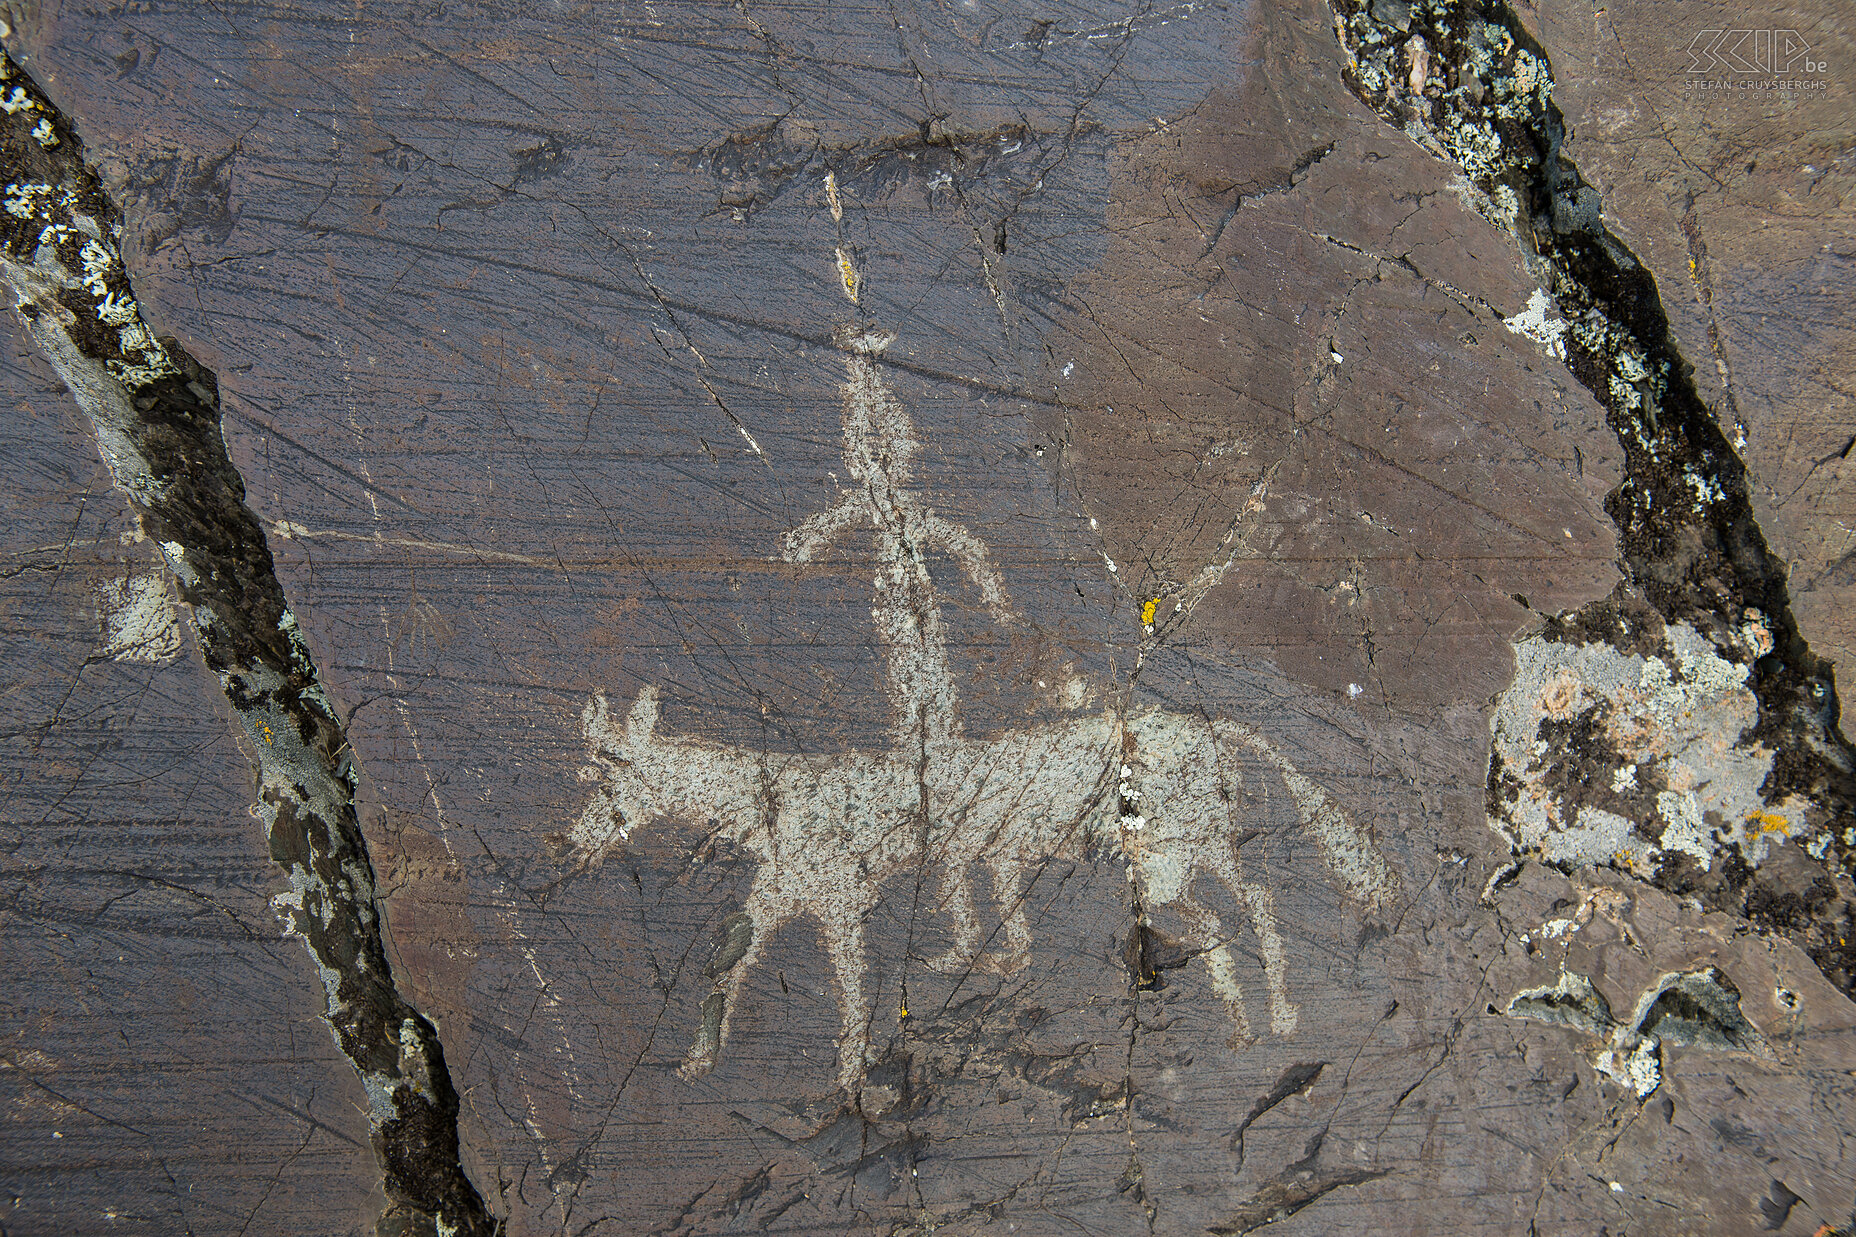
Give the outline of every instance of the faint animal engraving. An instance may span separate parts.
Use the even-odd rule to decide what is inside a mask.
[[[730,1014],[766,940],[783,925],[807,915],[816,922],[836,976],[841,1014],[838,1084],[854,1091],[866,1066],[873,1013],[864,992],[868,966],[861,928],[891,878],[934,864],[955,942],[932,966],[1017,972],[1028,963],[1034,936],[1024,904],[1030,881],[1044,862],[1101,848],[1120,854],[1143,907],[1177,906],[1242,1043],[1252,1034],[1230,934],[1215,911],[1193,895],[1200,876],[1218,880],[1247,915],[1264,971],[1272,1032],[1290,1034],[1298,1024],[1271,892],[1246,874],[1239,852],[1274,784],[1285,789],[1297,820],[1313,835],[1332,878],[1361,904],[1382,908],[1397,894],[1397,880],[1369,838],[1262,736],[1237,722],[1158,710],[1118,710],[976,738],[966,736],[927,553],[938,549],[954,557],[998,623],[1018,623],[983,541],[922,503],[909,467],[920,446],[909,417],[883,379],[879,359],[894,337],[870,331],[841,334],[849,373],[843,391],[844,462],[856,487],[786,537],[785,558],[810,562],[855,530],[868,530],[878,549],[872,617],[887,652],[886,685],[892,712],[888,751],[808,756],[745,749],[658,732],[658,694],[647,685],[620,722],[600,694],[582,715],[592,760],[583,774],[599,788],[565,839],[584,864],[597,864],[639,829],[666,817],[700,823],[756,860],[744,907],[727,921],[710,970],[715,983],[682,1070],[687,1078],[708,1073],[728,1039]],[[982,866],[989,874],[1005,948],[990,957],[970,878]]]
[[[97,594],[106,631],[103,654],[117,661],[161,663],[173,660],[184,646],[184,638],[167,576],[159,567],[100,584]]]

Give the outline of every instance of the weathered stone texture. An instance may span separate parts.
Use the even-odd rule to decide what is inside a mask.
[[[1592,9],[1546,0],[1524,12],[1554,55],[1560,105],[1569,120],[1568,153],[1604,195],[1608,219],[1654,273],[1684,353],[1698,370],[1698,384],[1731,436],[1739,423],[1761,528],[1790,568],[1793,608],[1812,647],[1848,677],[1856,651],[1856,623],[1847,591],[1856,580],[1856,400],[1848,377],[1856,370],[1856,346],[1848,306],[1856,295],[1856,250],[1850,239],[1855,222],[1856,40],[1845,13],[1832,6],[1782,3],[1755,9],[1707,1]],[[1750,72],[1761,44],[1718,36],[1755,27],[1770,47],[1771,32],[1792,32],[1808,53],[1780,46],[1781,71]]]
[[[284,889],[256,838],[247,761],[230,736],[217,689],[174,611],[171,582],[114,491],[69,397],[22,332],[9,331],[4,355],[8,413],[3,429],[11,503],[0,564],[0,685],[6,712],[0,818],[0,977],[8,996],[0,1034],[0,1223],[14,1235],[164,1232],[370,1233],[380,1197],[357,1080],[332,1041],[297,945],[281,937],[270,899]]]
[[[1623,455],[1602,410],[1549,347],[1509,327],[1536,290],[1510,238],[1486,223],[1455,173],[1357,102],[1322,4],[1057,11],[921,6],[449,5],[310,15],[290,5],[73,6],[18,23],[15,43],[36,77],[80,128],[128,216],[125,245],[148,316],[217,374],[233,461],[346,730],[400,990],[438,1025],[462,1108],[466,1172],[511,1233],[1741,1233],[1847,1223],[1851,1005],[1796,946],[1613,873],[1512,865],[1486,814],[1490,715],[1515,672],[1511,641],[1618,582],[1618,539],[1604,506]],[[187,752],[158,783],[239,872],[237,942],[262,974],[215,986],[215,1069],[245,1069],[252,1010],[281,1010],[302,1058],[258,1136],[223,1137],[361,1215],[373,1171],[356,1086],[314,1021],[314,975],[270,919],[244,760],[186,648],[161,668],[102,662],[111,700],[173,693],[160,716],[109,705],[109,740]],[[1690,285],[1646,120],[1579,157],[1666,288],[1711,288],[1766,502],[1825,601],[1808,621],[1834,645],[1835,462],[1808,477],[1782,438],[1833,438],[1847,310],[1761,325],[1765,278],[1838,307],[1835,214],[1812,206],[1785,226],[1817,248],[1782,263],[1735,224]],[[937,743],[970,756],[1125,710],[1202,721],[1235,768],[1227,828],[1189,847],[1135,796],[1165,760],[1131,745],[1094,756],[1102,783],[1087,830],[1039,841],[1035,807],[1076,789],[1003,758],[952,796],[922,772],[923,800],[958,802],[846,863],[808,912],[752,941],[734,916],[764,888],[848,852],[771,788],[854,768],[885,796],[844,795],[842,837],[856,837],[910,780],[880,761]],[[1738,990],[1759,1050],[1670,1045],[1647,1098],[1594,1065],[1603,1044],[1582,1030],[1509,1014],[1516,995],[1577,972],[1621,1018],[1662,976],[1717,967]],[[904,561],[878,518],[804,562],[787,536],[863,483],[867,464],[985,547],[1015,619],[999,622],[959,540]],[[648,687],[659,753],[753,771],[713,803],[693,793],[588,845],[590,803],[638,804],[646,763],[609,738]],[[72,421],[15,431],[65,477],[48,503],[88,486],[86,545],[129,526]],[[51,697],[99,638],[77,587],[12,630],[86,629],[54,668],[31,658],[41,714],[70,717]],[[998,843],[943,823],[1004,797],[1028,875],[1020,899],[1002,897]],[[242,1121],[268,1104],[249,1092],[141,1098],[137,1127],[156,1117]],[[935,676],[898,673],[913,640],[953,693],[899,740],[894,712]],[[1612,56],[1553,12],[1528,14],[1563,79],[1581,56]],[[1374,897],[1330,854],[1334,816],[1362,839],[1396,896]],[[857,440],[845,386],[900,409],[914,439]],[[965,854],[982,948],[963,948],[946,856]],[[109,871],[163,850],[131,832],[83,837]],[[132,1025],[201,1028],[166,984]],[[1272,1020],[1269,932],[1281,942],[1294,1027]],[[53,1058],[79,1025],[56,1012],[18,1041]],[[1709,355],[1708,317],[1666,292],[1691,356]],[[846,1009],[863,1011],[870,1049],[841,1088]],[[861,931],[854,1005],[823,946]],[[1561,100],[1588,138],[1604,99],[1569,81]],[[121,814],[115,783],[83,782],[85,812]],[[226,1171],[247,1211],[270,1187],[254,1170]],[[247,1231],[294,1231],[302,1212],[260,1209]],[[1748,209],[1750,189],[1698,202],[1698,218]],[[87,920],[70,945],[100,959],[114,938]],[[107,904],[118,886],[87,877],[71,895]],[[1252,1034],[1240,1035],[1223,983],[1241,989]],[[60,778],[22,773],[50,810]],[[117,1047],[86,1067],[120,1085]]]

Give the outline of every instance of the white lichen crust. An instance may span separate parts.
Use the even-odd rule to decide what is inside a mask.
[[[28,316],[50,314],[58,329],[73,336],[113,379],[132,390],[164,377],[179,376],[180,370],[145,322],[132,294],[120,251],[120,228],[92,177],[84,181],[35,179],[15,164],[15,175],[0,192],[0,271],[14,288],[18,305],[32,307]],[[0,106],[8,117],[29,121],[32,140],[46,152],[61,145],[54,110],[10,59],[0,52]]]
[[[1580,642],[1537,635],[1516,645],[1517,678],[1500,699],[1491,724],[1494,756],[1490,790],[1490,822],[1519,853],[1567,865],[1614,865],[1641,875],[1654,874],[1674,853],[1686,856],[1703,872],[1711,870],[1727,849],[1750,868],[1760,866],[1774,842],[1810,840],[1810,804],[1792,795],[1770,804],[1763,793],[1774,763],[1774,751],[1748,735],[1758,722],[1758,701],[1747,685],[1750,663],[1770,637],[1756,617],[1743,632],[1744,648],[1718,649],[1687,624],[1671,624],[1653,654],[1626,653],[1603,641]]]

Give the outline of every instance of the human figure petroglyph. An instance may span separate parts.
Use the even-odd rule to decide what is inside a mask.
[[[964,526],[948,521],[923,503],[913,487],[912,462],[920,447],[915,426],[881,375],[879,359],[895,339],[889,332],[845,329],[837,337],[846,350],[848,380],[842,387],[843,460],[854,485],[834,506],[807,519],[785,538],[784,557],[792,563],[810,563],[862,525],[876,536],[877,562],[873,582],[872,620],[886,648],[885,686],[892,710],[891,747],[894,752],[921,752],[929,781],[959,760],[961,730],[957,686],[949,659],[940,598],[928,569],[927,553],[938,548],[958,561],[997,623],[1014,627],[1018,621],[984,543]],[[957,940],[947,953],[929,963],[937,970],[954,970],[972,961],[981,945],[969,882],[972,865],[984,856],[960,844],[971,840],[971,831],[941,830],[937,843],[924,843],[942,867],[941,899],[957,924]],[[1007,921],[1014,956],[1028,956],[1029,937],[1020,912]],[[919,828],[942,818],[931,804],[921,804]]]
[[[895,339],[891,334],[875,331],[841,332],[850,378],[843,386],[844,464],[856,485],[832,507],[809,518],[787,536],[784,549],[787,562],[810,563],[859,524],[866,524],[876,537],[878,554],[872,615],[880,637],[887,646],[886,688],[892,702],[892,743],[898,750],[922,745],[932,752],[959,735],[957,690],[948,658],[939,597],[928,569],[927,554],[937,547],[956,559],[969,576],[987,608],[1002,626],[1018,623],[984,543],[963,526],[948,521],[923,503],[912,487],[911,461],[921,447],[910,418],[882,379],[877,360]]]
[[[787,536],[788,561],[808,562],[861,525],[873,532],[878,555],[872,617],[887,652],[886,689],[893,711],[886,752],[809,756],[750,750],[659,732],[657,690],[644,687],[623,723],[615,723],[604,695],[595,697],[582,716],[592,762],[583,773],[600,786],[566,839],[583,863],[594,864],[660,818],[703,824],[756,861],[743,908],[727,920],[709,971],[715,982],[681,1072],[688,1078],[707,1073],[727,1041],[730,1016],[767,939],[788,922],[811,916],[831,960],[839,994],[838,1084],[854,1091],[866,1067],[872,1018],[862,926],[890,880],[930,864],[937,866],[955,941],[935,965],[1017,972],[1027,965],[1034,939],[1025,896],[1042,864],[1100,849],[1121,855],[1142,907],[1175,906],[1234,1025],[1234,1045],[1253,1037],[1231,933],[1195,890],[1201,875],[1218,881],[1247,917],[1265,977],[1272,1033],[1291,1034],[1299,1023],[1270,889],[1247,876],[1240,852],[1275,785],[1281,787],[1335,882],[1365,907],[1384,907],[1397,894],[1397,880],[1372,843],[1330,797],[1254,730],[1237,722],[1156,709],[1116,709],[973,739],[960,724],[957,687],[925,552],[936,547],[955,557],[996,619],[1018,623],[979,538],[936,514],[913,490],[910,463],[920,446],[906,412],[884,382],[878,361],[892,336],[870,331],[841,335],[849,374],[844,386],[845,464],[858,488]],[[988,871],[1004,948],[990,955],[970,878],[980,866]]]

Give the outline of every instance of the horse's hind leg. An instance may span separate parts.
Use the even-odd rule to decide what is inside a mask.
[[[1026,877],[1028,865],[1018,858],[996,856],[987,862],[991,873],[994,896],[1001,910],[1007,950],[996,959],[992,969],[1003,975],[1015,974],[1029,964],[1032,942],[1032,933],[1024,904],[1028,891]]]
[[[1248,909],[1253,930],[1257,937],[1270,998],[1272,1030],[1279,1035],[1292,1035],[1298,1027],[1299,1009],[1287,998],[1287,965],[1282,941],[1277,932],[1272,894],[1266,886],[1232,879],[1229,883],[1233,893]]]
[[[866,1006],[863,983],[867,968],[861,922],[855,907],[850,907],[822,923],[822,931],[833,963],[840,992],[841,1030],[838,1042],[839,1088],[854,1095],[864,1074],[869,1043],[869,1023],[873,1013]]]
[[[1230,1046],[1236,1051],[1254,1042],[1241,986],[1237,979],[1235,962],[1230,952],[1222,924],[1217,915],[1188,895],[1182,895],[1176,903],[1198,941],[1201,954],[1206,964],[1213,990],[1222,998],[1234,1025]]]
[[[1215,858],[1211,865],[1213,872],[1248,913],[1264,970],[1270,1005],[1272,1031],[1279,1036],[1293,1034],[1298,1026],[1299,1010],[1287,997],[1287,962],[1282,940],[1277,931],[1272,893],[1266,885],[1244,880],[1242,861],[1234,844],[1228,854]]]
[[[953,924],[954,941],[947,951],[926,962],[929,968],[941,973],[959,973],[973,964],[984,946],[984,936],[980,929],[966,863],[956,857],[947,857],[940,886],[941,907]]]

